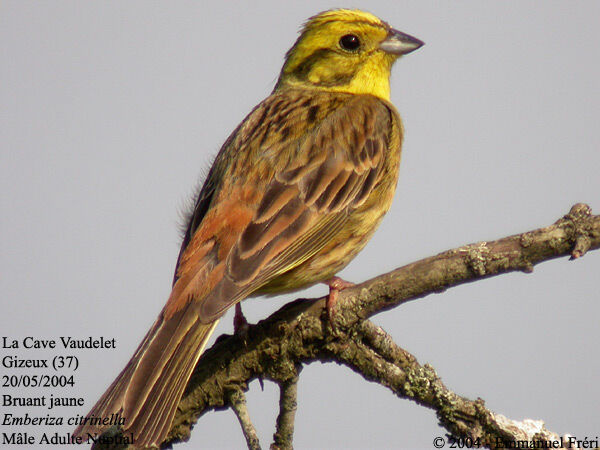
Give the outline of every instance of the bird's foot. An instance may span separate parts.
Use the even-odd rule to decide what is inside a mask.
[[[329,286],[329,293],[326,299],[326,308],[328,316],[330,323],[333,323],[332,319],[335,312],[335,307],[338,298],[339,292],[347,288],[355,286],[355,284],[351,282],[342,279],[336,276],[335,276],[323,282]]]
[[[234,331],[234,335],[239,335],[245,338],[249,330],[250,326],[242,311],[240,302],[235,304],[235,313],[233,321]]]

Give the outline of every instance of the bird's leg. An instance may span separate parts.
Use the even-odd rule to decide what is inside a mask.
[[[326,299],[326,308],[330,322],[335,311],[335,307],[340,290],[341,291],[345,289],[356,285],[351,282],[342,279],[336,276],[335,276],[323,282],[329,286],[329,293]]]
[[[238,335],[239,334],[244,334],[248,332],[249,324],[244,315],[241,308],[241,303],[239,302],[235,304],[235,313],[233,321],[234,330],[234,334]]]

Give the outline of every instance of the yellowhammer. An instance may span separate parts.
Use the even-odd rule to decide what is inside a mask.
[[[362,11],[341,9],[324,12],[309,19],[287,55],[278,81],[272,94],[252,110],[226,141],[217,156],[190,215],[179,258],[172,292],[164,308],[127,365],[87,416],[102,419],[118,412],[125,420],[124,431],[133,435],[135,448],[159,445],[167,435],[179,400],[211,333],[226,310],[248,296],[292,291],[331,279],[330,287],[341,287],[334,277],[365,245],[391,204],[399,169],[402,127],[397,111],[389,101],[389,79],[391,67],[397,58],[419,48],[423,42],[394,29],[373,15]],[[76,437],[103,432],[106,426],[91,422],[75,430]]]

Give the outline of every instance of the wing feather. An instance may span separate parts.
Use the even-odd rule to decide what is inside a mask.
[[[379,180],[392,127],[390,113],[385,104],[372,97],[359,98],[349,97],[346,105],[331,114],[310,132],[304,133],[302,141],[291,140],[282,151],[295,152],[288,164],[272,174],[253,216],[233,246],[227,258],[225,273],[218,286],[203,300],[201,309],[202,321],[210,321],[221,316],[228,307],[247,296],[275,277],[302,264],[316,254],[342,229],[352,212],[366,200]],[[261,136],[261,141],[269,140],[268,136]]]

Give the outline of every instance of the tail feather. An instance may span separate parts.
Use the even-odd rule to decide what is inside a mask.
[[[176,355],[180,345],[191,337],[189,333],[197,319],[196,314],[186,308],[167,320],[161,315],[144,341],[144,348],[139,352],[137,364],[127,387],[123,410],[124,417],[132,421],[138,416],[147,399],[157,383],[164,382],[164,372],[169,373],[167,367],[169,362],[174,358],[190,355]]]
[[[202,324],[196,322],[193,329],[199,327],[203,333],[189,332],[185,338],[174,350],[170,358],[162,370],[160,378],[153,383],[146,397],[153,400],[143,402],[135,417],[130,429],[134,434],[134,439],[139,442],[149,442],[157,446],[166,436],[176,411],[178,402],[181,397],[193,370],[217,322],[209,324]]]
[[[166,436],[168,432],[175,413],[177,408],[178,401],[185,389],[188,379],[196,364],[196,360],[192,358],[182,359],[182,361],[177,361],[174,359],[170,362],[170,366],[176,367],[180,367],[178,375],[172,381],[172,385],[157,384],[156,392],[153,391],[152,395],[166,398],[163,402],[150,405],[152,409],[146,414],[146,422],[149,417],[155,417],[152,424],[148,424],[148,434],[156,436]],[[178,350],[178,352],[195,352],[201,342],[190,343],[194,348],[187,348]]]
[[[190,303],[165,321],[162,313],[149,331],[127,365],[86,417],[104,418],[119,413],[125,420],[124,431],[133,435],[133,448],[143,448],[160,445],[168,433],[180,399],[193,370],[205,347],[218,321],[207,323],[201,323],[194,303]],[[83,424],[74,431],[73,435],[87,438],[89,434],[98,435],[105,431],[108,426]]]

